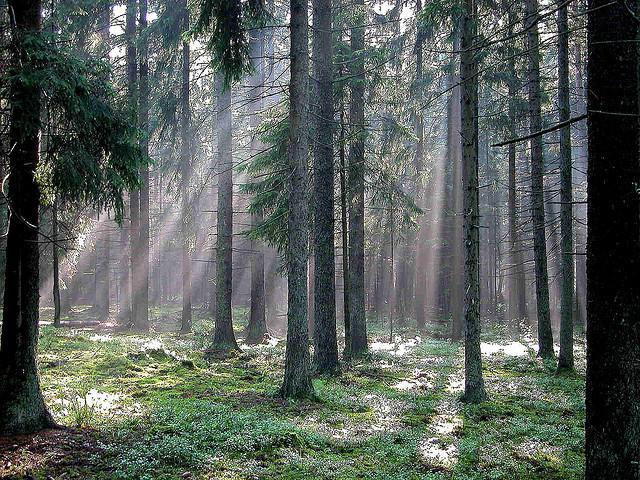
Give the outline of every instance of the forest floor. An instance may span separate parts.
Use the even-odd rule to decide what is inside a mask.
[[[371,328],[371,356],[344,367],[340,377],[314,379],[317,401],[284,401],[276,396],[283,375],[284,341],[275,337],[266,345],[247,347],[229,359],[209,362],[202,358],[213,324],[201,314],[194,318],[194,334],[177,335],[178,310],[165,309],[154,311],[154,333],[146,335],[119,333],[91,323],[58,329],[46,325],[41,328],[39,355],[42,389],[57,421],[69,428],[46,431],[36,435],[0,440],[0,478],[77,479],[431,479],[580,479],[584,471],[584,345],[577,339],[577,375],[555,377],[554,368],[535,357],[535,347],[528,337],[514,339],[495,328],[483,334],[484,374],[490,400],[476,407],[458,402],[463,386],[463,351],[460,344],[408,334],[397,336],[392,343],[382,329]],[[238,311],[237,331],[240,337],[246,312]]]

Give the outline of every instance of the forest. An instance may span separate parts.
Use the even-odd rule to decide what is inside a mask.
[[[640,0],[0,0],[0,480],[155,479],[640,480]]]

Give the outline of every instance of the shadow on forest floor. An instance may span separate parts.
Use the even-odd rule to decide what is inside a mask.
[[[283,372],[284,342],[275,337],[266,345],[251,347],[243,345],[241,354],[211,363],[202,359],[213,324],[204,312],[195,316],[192,335],[169,333],[177,324],[176,312],[168,308],[152,313],[154,334],[117,333],[114,327],[87,325],[77,313],[68,328],[56,329],[45,324],[41,330],[39,357],[43,389],[52,414],[67,429],[46,431],[35,436],[0,439],[0,478],[87,479],[160,479],[183,478],[220,479],[514,479],[577,479],[583,477],[584,381],[584,350],[579,342],[577,350],[578,375],[566,377],[554,377],[553,368],[535,357],[535,346],[529,338],[509,339],[494,329],[483,336],[484,373],[490,401],[475,407],[457,402],[463,385],[463,353],[459,344],[406,334],[395,337],[393,342],[373,324],[369,357],[344,366],[342,376],[313,379],[318,401],[288,402],[276,396]],[[236,311],[238,334],[246,321],[246,311]]]

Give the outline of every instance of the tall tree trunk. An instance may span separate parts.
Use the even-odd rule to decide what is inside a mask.
[[[365,154],[365,142],[366,132],[364,106],[365,84],[365,66],[364,62],[365,34],[364,0],[355,0],[354,5],[358,13],[352,21],[356,23],[351,29],[352,76],[349,120],[354,130],[349,153],[349,173],[348,177],[349,211],[349,275],[350,343],[346,348],[346,355],[351,356],[360,356],[368,351],[365,304],[364,269],[364,214]]]
[[[245,342],[249,344],[256,344],[264,341],[267,330],[265,311],[264,253],[264,245],[258,240],[251,240],[251,247],[252,252],[250,265],[251,273],[250,309],[249,322],[247,326]],[[254,63],[255,73],[251,78],[251,82],[249,94],[250,99],[248,104],[251,135],[250,155],[254,157],[260,150],[261,144],[257,136],[257,130],[260,122],[259,113],[263,105],[262,98],[264,93],[265,73],[264,63],[265,43],[265,33],[262,28],[251,39],[251,50]],[[262,222],[262,213],[251,214],[251,225],[254,227]]]
[[[589,19],[588,42],[589,95],[588,100],[589,157],[588,178],[587,313],[586,435],[585,450],[587,480],[640,479],[640,410],[637,405],[640,388],[640,287],[640,203],[637,198],[640,181],[639,71],[638,22],[638,2],[609,2],[605,0],[590,0],[588,4]]]
[[[332,17],[332,0],[313,0],[313,59],[315,84],[314,95],[318,103],[316,108],[313,163],[314,221],[313,235],[314,261],[314,331],[315,349],[314,367],[317,373],[336,373],[339,369],[336,324],[334,216],[333,124],[334,120],[333,89],[332,82],[333,78]]]
[[[53,325],[56,327],[60,327],[61,323],[61,306],[60,297],[59,274],[59,265],[58,236],[58,220],[57,203],[54,199],[52,207],[52,247],[53,269],[53,286],[52,290],[54,307],[54,314]]]
[[[574,366],[573,343],[573,316],[574,272],[573,238],[572,175],[571,127],[568,125],[560,130],[560,183],[561,213],[561,314],[560,337],[560,349],[558,361],[558,370],[572,370]],[[569,62],[568,48],[569,38],[567,5],[560,0],[561,4],[558,13],[558,86],[559,122],[567,122],[570,117]]]
[[[142,184],[139,193],[139,216],[137,250],[135,261],[135,280],[134,284],[136,289],[135,320],[135,329],[141,331],[149,331],[149,317],[148,313],[149,307],[149,168],[146,163],[142,168],[141,173]],[[149,157],[149,79],[147,23],[148,0],[139,0],[139,26],[140,32],[138,36],[139,52],[139,118],[138,124],[142,134],[140,146],[144,156]]]
[[[41,103],[41,92],[36,84],[14,81],[10,85],[9,99],[11,104],[9,138],[12,146],[9,156],[11,176],[9,183],[8,200],[11,205],[9,228],[7,236],[4,307],[0,348],[0,435],[11,435],[31,433],[52,425],[53,421],[46,408],[40,388],[36,359],[36,349],[38,337],[39,303],[39,251],[38,236],[40,192],[35,179],[35,172],[39,159],[39,119]],[[37,0],[9,0],[8,5],[12,12],[11,26],[12,30],[11,61],[15,68],[29,61],[24,45],[24,36],[41,32],[41,2]]]
[[[345,90],[343,86],[340,93],[340,120],[339,149],[340,170],[339,174],[340,182],[340,198],[341,232],[342,260],[343,290],[343,317],[345,333],[345,353],[347,353],[351,343],[350,312],[349,304],[350,292],[349,278],[348,231],[348,222],[347,213],[348,209],[347,198],[348,197],[346,180],[347,176],[346,155],[346,116],[344,99],[345,95]],[[339,73],[342,78],[342,66]]]
[[[538,338],[539,348],[538,355],[543,358],[550,358],[555,356],[553,346],[553,336],[550,317],[547,259],[547,252],[545,234],[544,175],[543,140],[542,136],[538,135],[530,140],[531,150],[531,204],[533,231],[536,295],[538,326]],[[537,0],[525,0],[525,26],[527,30],[529,119],[531,133],[539,132],[542,128],[539,56],[539,37],[538,28],[539,16]]]
[[[465,326],[465,383],[464,402],[478,403],[487,399],[482,374],[482,363],[480,345],[480,274],[479,251],[480,244],[479,231],[480,226],[479,205],[478,159],[478,51],[475,46],[477,14],[476,0],[465,0],[463,4],[461,54],[461,121],[464,197],[463,201],[465,258],[464,262],[465,292],[464,310]]]
[[[509,272],[510,281],[509,292],[509,320],[515,328],[517,333],[520,329],[520,323],[527,318],[525,279],[524,270],[524,260],[522,252],[522,245],[518,229],[518,205],[516,175],[516,143],[508,145],[508,208],[509,256],[510,267]],[[515,64],[515,40],[510,43],[509,52],[510,58],[508,65],[508,84],[509,104],[508,108],[509,122],[509,136],[515,139],[517,119],[516,103],[518,88],[518,83]],[[511,3],[507,6],[509,28],[507,34],[509,38],[513,33],[513,27],[516,23],[515,6]]]
[[[233,329],[232,316],[232,255],[233,221],[233,174],[232,139],[231,87],[225,87],[223,75],[216,75],[217,107],[218,157],[218,192],[217,215],[216,256],[216,308],[215,327],[212,350],[222,353],[238,349]]]
[[[449,285],[445,285],[440,289],[444,292],[450,288],[450,312],[452,319],[452,340],[458,340],[462,338],[464,326],[464,253],[463,240],[464,236],[463,227],[463,189],[461,143],[461,87],[456,85],[460,82],[460,76],[456,72],[456,59],[454,55],[451,62],[452,76],[452,89],[448,113],[448,153],[450,165],[452,172],[452,197],[451,208],[449,212],[453,232],[449,257],[445,255],[442,259],[448,266],[450,272]],[[460,28],[456,27],[454,34],[454,51],[460,50]],[[444,314],[450,313],[445,310]]]
[[[308,142],[306,134],[307,125],[309,61],[308,42],[308,0],[290,0],[290,29],[291,35],[290,58],[290,70],[291,74],[289,89],[290,106],[289,119],[289,146],[288,151],[289,169],[288,180],[289,202],[287,259],[288,307],[287,342],[286,346],[284,379],[280,392],[283,397],[300,398],[314,396],[310,375],[309,339],[307,321],[307,271],[308,211],[306,199]]]
[[[181,213],[180,217],[181,223],[181,253],[182,275],[182,298],[181,333],[191,332],[192,322],[192,278],[191,251],[190,247],[192,234],[191,227],[193,223],[190,211],[191,149],[191,122],[190,89],[190,49],[188,41],[184,41],[182,45],[181,109]],[[183,10],[183,32],[187,32],[189,28],[189,13],[186,0],[183,0],[181,6]]]
[[[128,272],[129,278],[127,283],[130,294],[130,316],[127,320],[127,324],[131,327],[136,327],[136,307],[138,303],[137,296],[138,289],[136,283],[136,258],[139,235],[139,216],[140,212],[139,203],[139,191],[131,191],[129,197],[129,216],[130,220],[129,231],[129,253],[130,251]],[[131,111],[133,112],[137,111],[138,90],[137,79],[137,66],[136,61],[137,55],[136,32],[136,22],[137,0],[128,0],[126,11],[126,22],[125,26],[126,48],[127,92],[128,99]]]

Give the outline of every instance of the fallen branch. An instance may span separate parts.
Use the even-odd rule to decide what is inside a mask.
[[[587,114],[583,114],[565,121],[557,124],[551,127],[532,133],[528,135],[509,140],[491,145],[493,147],[498,147],[505,146],[510,144],[517,143],[549,133],[587,118]]]

